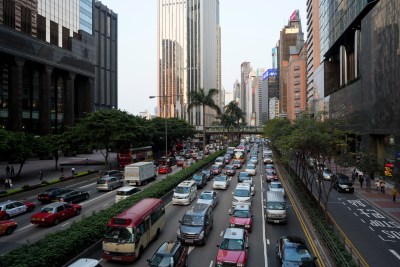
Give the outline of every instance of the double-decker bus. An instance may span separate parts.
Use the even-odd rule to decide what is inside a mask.
[[[143,251],[152,240],[157,238],[165,224],[165,207],[163,202],[161,199],[151,198],[147,198],[140,201],[122,213],[114,217],[107,223],[105,235],[102,242],[102,246],[103,250],[102,254],[102,258],[109,260],[129,262],[135,261],[143,252]]]
[[[146,146],[145,147],[133,148],[127,150],[123,150],[119,151],[117,156],[119,168],[123,170],[125,166],[136,162],[143,161],[151,161],[153,158],[152,146]]]

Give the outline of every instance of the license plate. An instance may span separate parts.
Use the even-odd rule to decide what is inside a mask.
[[[279,223],[281,221],[277,220],[274,220],[274,223]]]
[[[349,191],[349,189],[346,189],[346,191]]]
[[[112,260],[122,260],[122,258],[120,257],[112,257]]]
[[[188,243],[193,243],[193,240],[184,240]]]

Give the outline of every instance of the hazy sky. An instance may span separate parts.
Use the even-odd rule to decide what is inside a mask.
[[[268,69],[272,67],[271,49],[276,45],[280,30],[288,23],[288,19],[295,9],[299,9],[302,22],[302,29],[306,37],[306,0],[220,0],[220,20],[222,40],[222,85],[226,91],[232,91],[233,85],[236,79],[240,80],[240,64],[245,61],[249,61],[253,69],[262,68]],[[157,95],[157,48],[157,0],[100,0],[103,4],[118,14],[118,101],[119,109],[124,110],[134,115],[146,110],[153,114],[157,103],[156,99],[149,99],[149,95]]]

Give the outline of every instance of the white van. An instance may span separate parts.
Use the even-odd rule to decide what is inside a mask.
[[[86,258],[81,258],[70,265],[67,267],[97,267],[101,266],[98,260]]]
[[[172,199],[172,204],[175,205],[189,205],[197,196],[197,183],[193,180],[189,180],[191,181],[184,181],[179,184],[174,190],[173,196]]]
[[[287,212],[286,203],[283,195],[282,192],[278,191],[267,191],[266,194],[264,210],[265,210],[265,218],[266,222],[279,223],[286,223],[287,219]]]
[[[133,195],[141,191],[142,190],[138,188],[133,186],[125,186],[119,189],[118,190],[116,196],[115,203],[116,203]]]
[[[247,204],[251,206],[251,200],[252,194],[251,189],[251,185],[247,183],[238,183],[234,191],[233,193],[232,191],[233,196],[233,200],[232,205],[233,209],[236,205],[244,204]]]

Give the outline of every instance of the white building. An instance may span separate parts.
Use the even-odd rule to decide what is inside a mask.
[[[202,125],[202,107],[195,107],[187,114],[187,109],[190,99],[190,92],[203,88],[207,93],[209,89],[214,88],[221,91],[221,31],[219,23],[219,0],[158,0],[158,80],[158,115],[162,117],[178,117],[186,119],[192,124],[196,126]],[[210,115],[210,119],[206,118],[206,125],[210,124],[214,117]],[[215,114],[214,110],[206,110],[205,114]],[[219,101],[216,96],[215,101]]]
[[[279,117],[279,99],[275,97],[269,99],[269,119],[274,119]]]

